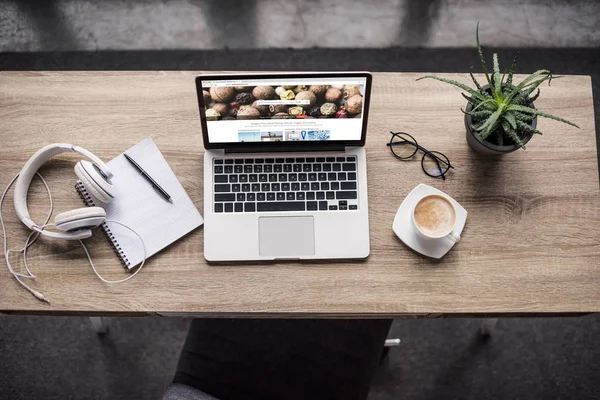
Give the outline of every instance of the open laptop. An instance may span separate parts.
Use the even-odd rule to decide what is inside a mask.
[[[369,254],[369,235],[365,143],[372,76],[366,72],[342,73],[282,73],[227,75],[203,75],[196,78],[196,82],[205,150],[204,167],[204,256],[209,261],[352,258],[366,258]]]

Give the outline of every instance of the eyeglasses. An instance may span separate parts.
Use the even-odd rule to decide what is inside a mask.
[[[445,175],[450,168],[454,168],[450,163],[448,158],[442,153],[435,151],[430,151],[419,145],[414,137],[407,133],[403,132],[390,132],[392,135],[390,142],[386,144],[390,149],[393,155],[400,160],[406,161],[411,158],[420,150],[424,152],[421,162],[422,170],[428,175],[435,178],[440,177],[445,180]]]

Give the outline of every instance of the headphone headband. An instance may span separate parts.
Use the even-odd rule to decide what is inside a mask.
[[[39,228],[30,217],[27,205],[27,194],[32,181],[33,177],[42,165],[55,156],[62,153],[73,151],[78,153],[91,160],[109,180],[113,175],[107,167],[105,163],[92,153],[78,146],[64,143],[54,143],[46,146],[39,150],[29,159],[20,172],[16,182],[14,198],[14,204],[16,212],[20,220],[30,229],[39,231],[46,236],[62,239],[79,239],[86,238],[91,236],[91,230],[83,230],[80,232],[68,233],[50,232]]]
[[[99,168],[103,175],[109,180],[113,177],[113,174],[102,160],[89,151],[81,147],[73,145],[67,144],[58,144],[64,146],[71,146],[71,150],[83,155],[89,159]]]

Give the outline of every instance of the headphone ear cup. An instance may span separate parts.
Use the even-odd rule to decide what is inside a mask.
[[[106,219],[106,213],[104,209],[100,207],[86,207],[72,210],[57,214],[55,218],[55,224],[57,229],[66,232],[83,229],[92,229],[102,224]]]
[[[91,162],[84,160],[82,160],[75,165],[75,173],[89,193],[91,194],[100,201],[106,204],[111,203],[113,196],[113,187],[111,183],[107,181],[105,177],[101,175]]]

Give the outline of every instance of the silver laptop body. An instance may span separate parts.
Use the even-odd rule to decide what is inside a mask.
[[[196,78],[205,151],[204,168],[204,256],[209,261],[277,260],[349,258],[366,258],[369,254],[369,234],[365,142],[371,83],[371,74],[364,72],[344,73],[283,73],[228,75],[203,75]]]

